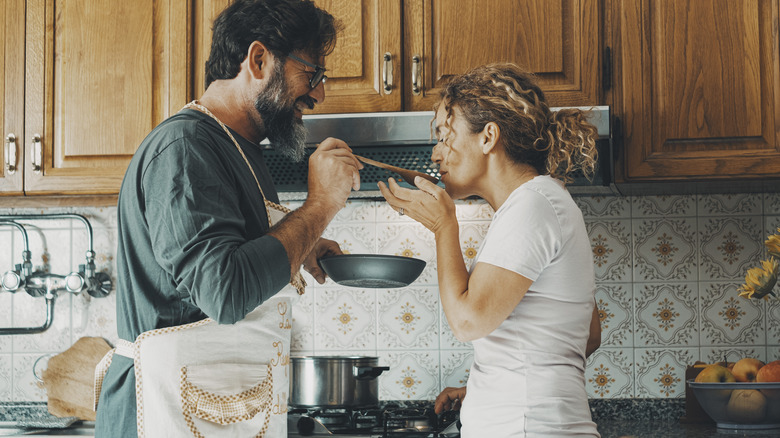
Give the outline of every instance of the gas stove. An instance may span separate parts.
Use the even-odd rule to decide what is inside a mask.
[[[459,425],[457,412],[449,411],[439,415],[435,414],[432,407],[405,406],[389,403],[381,406],[358,408],[291,408],[288,412],[288,438],[299,437],[333,435],[345,438],[452,438],[459,437]]]

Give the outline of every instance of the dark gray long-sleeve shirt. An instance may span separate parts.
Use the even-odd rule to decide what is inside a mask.
[[[269,228],[261,193],[250,171],[236,147],[218,123],[206,115],[194,110],[184,110],[158,125],[142,143],[131,161],[121,187],[118,204],[117,313],[118,335],[131,342],[144,331],[194,322],[209,316],[220,323],[235,323],[284,287],[290,279],[290,265],[285,249],[278,240],[266,234]],[[105,378],[99,404],[96,436],[117,437],[136,436],[135,380],[132,360],[116,355]],[[267,198],[278,203],[278,198],[259,147],[232,132],[252,165]]]

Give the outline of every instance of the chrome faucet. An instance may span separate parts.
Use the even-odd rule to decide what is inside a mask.
[[[21,264],[16,264],[14,269],[5,272],[0,280],[0,284],[3,290],[14,293],[21,289],[25,290],[32,297],[44,297],[46,301],[47,311],[45,323],[37,327],[9,328],[0,328],[0,335],[9,334],[30,334],[43,332],[49,328],[53,321],[54,302],[59,294],[65,292],[73,294],[79,294],[85,292],[91,296],[98,298],[107,296],[112,289],[112,282],[110,276],[103,272],[96,272],[92,227],[88,220],[80,214],[60,214],[0,216],[0,225],[9,225],[18,229],[23,234],[24,248]],[[79,269],[66,275],[62,275],[41,271],[32,271],[31,253],[29,249],[29,240],[25,227],[16,221],[23,220],[59,219],[60,218],[78,219],[85,225],[88,235],[88,249],[86,253],[86,264],[79,264]]]

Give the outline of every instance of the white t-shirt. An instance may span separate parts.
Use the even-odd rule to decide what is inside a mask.
[[[462,436],[468,438],[599,436],[590,414],[585,387],[585,351],[594,303],[595,283],[591,248],[581,212],[561,182],[549,176],[538,176],[516,189],[496,212],[476,259],[477,263],[487,263],[518,273],[534,282],[509,317],[492,333],[473,342],[474,359],[467,385],[467,393],[461,410]]]

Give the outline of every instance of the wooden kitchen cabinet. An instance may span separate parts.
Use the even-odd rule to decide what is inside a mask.
[[[406,81],[404,92],[405,110],[430,110],[436,101],[443,86],[453,75],[462,73],[473,67],[494,62],[513,62],[534,73],[549,102],[554,106],[581,106],[601,104],[601,57],[600,12],[597,0],[489,0],[476,2],[471,0],[404,0],[404,77]],[[418,87],[411,82],[413,75],[420,78]]]
[[[3,25],[0,46],[0,78],[0,119],[3,125],[2,135],[3,139],[2,167],[0,167],[0,193],[17,194],[23,194],[23,171],[20,167],[22,150],[18,143],[24,138],[24,102],[24,89],[22,85],[24,81],[24,0],[5,0],[0,5],[0,21]]]
[[[536,74],[552,106],[601,104],[601,27],[598,0],[487,0],[478,2],[470,0],[324,0],[316,0],[317,4],[330,12],[345,25],[333,53],[326,58],[327,76],[325,102],[315,108],[315,113],[337,113],[430,110],[437,99],[442,86],[452,75],[464,72],[469,68],[491,62],[504,61],[515,62]]]
[[[4,104],[1,108],[5,135],[17,133],[17,171],[11,174],[5,165],[0,182],[0,194],[19,194],[21,190],[28,195],[57,194],[116,194],[130,159],[142,140],[152,128],[186,103],[190,93],[189,32],[190,2],[186,0],[136,0],[130,3],[111,0],[4,0],[3,22],[5,26],[3,86]]]
[[[628,0],[613,3],[617,26],[615,35],[616,69],[619,82],[615,88],[614,112],[622,121],[624,159],[621,169],[627,182],[650,181],[761,179],[780,176],[780,67],[777,0],[730,1],[726,0]]]

